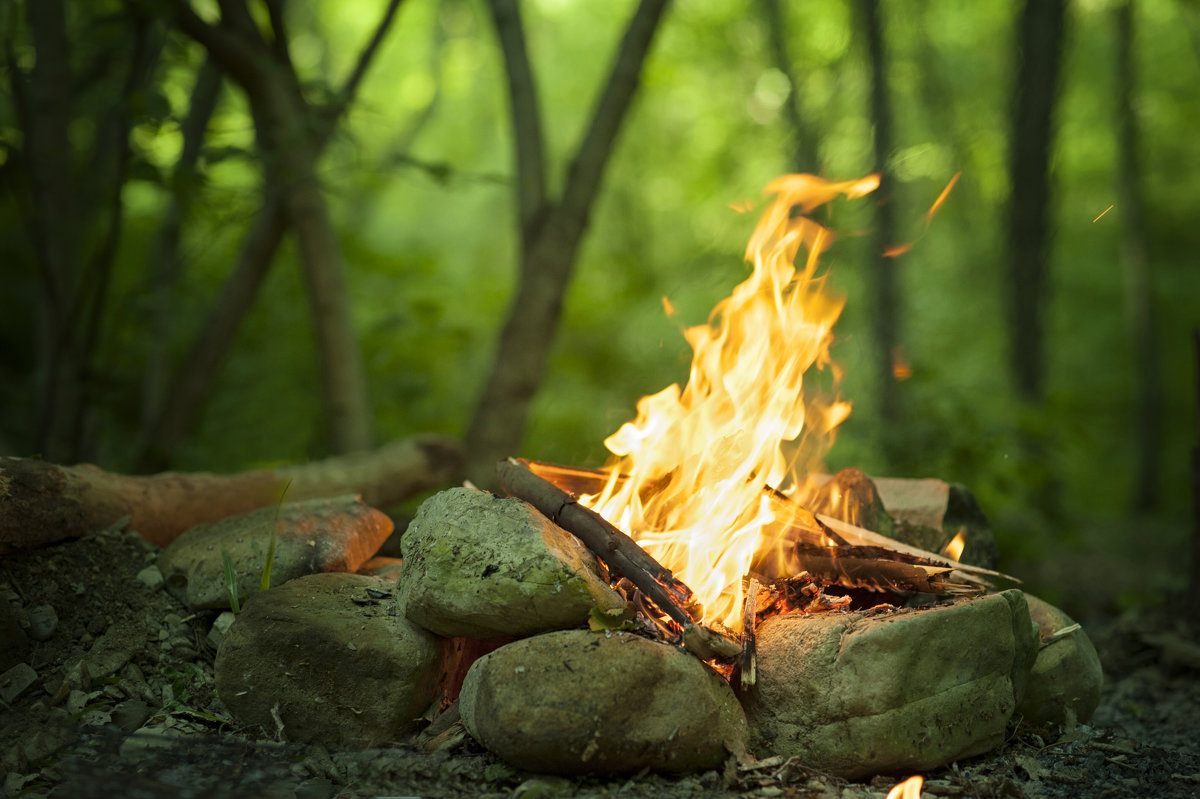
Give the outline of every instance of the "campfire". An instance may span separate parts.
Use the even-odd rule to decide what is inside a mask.
[[[825,586],[939,594],[981,593],[997,573],[959,563],[953,550],[941,555],[906,546],[859,525],[879,502],[872,483],[854,469],[826,483],[817,476],[838,425],[848,417],[851,404],[812,387],[819,369],[840,375],[830,353],[834,326],[844,302],[827,291],[827,273],[818,271],[820,257],[835,239],[831,231],[811,218],[812,212],[840,197],[859,198],[878,187],[878,176],[832,183],[810,175],[788,175],[768,185],[771,196],[745,252],[753,273],[714,308],[707,323],[684,331],[694,353],[686,386],[674,384],[637,402],[637,417],[604,440],[614,457],[603,471],[512,460],[499,466],[500,483],[508,494],[522,498],[578,536],[616,575],[633,583],[642,614],[702,656],[731,655],[735,637],[751,643],[760,603],[767,609],[795,606],[783,597],[801,592],[807,607],[842,607],[850,597],[826,598]]]

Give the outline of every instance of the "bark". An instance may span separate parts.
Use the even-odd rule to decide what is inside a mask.
[[[1016,44],[1019,57],[1013,104],[1014,124],[1010,147],[1009,274],[1007,279],[1011,370],[1019,398],[1029,403],[1039,403],[1045,395],[1045,345],[1044,322],[1048,283],[1050,192],[1050,163],[1065,17],[1065,0],[1026,0],[1020,21]]]
[[[668,0],[642,0],[628,26],[586,132],[569,167],[561,199],[556,204],[546,200],[540,118],[536,101],[536,89],[525,49],[515,0],[493,0],[492,7],[508,73],[518,174],[516,203],[521,234],[520,264],[514,296],[492,366],[467,433],[470,478],[481,486],[495,485],[494,463],[519,449],[524,433],[529,407],[541,381],[560,318],[565,293],[593,203],[619,131],[637,88],[642,67]]]
[[[86,535],[131,516],[130,526],[157,546],[166,546],[181,533],[199,523],[213,521],[278,502],[286,486],[289,501],[359,493],[367,504],[385,508],[424,490],[452,483],[462,471],[462,453],[457,441],[440,436],[421,436],[397,441],[372,452],[347,455],[313,463],[226,475],[166,472],[147,476],[130,476],[107,472],[89,464],[61,466],[37,459],[0,458],[0,551],[28,548]]]
[[[146,271],[150,288],[152,311],[150,338],[143,375],[141,401],[142,423],[141,435],[144,440],[149,437],[153,424],[161,413],[170,374],[170,345],[176,308],[176,288],[182,268],[179,251],[181,228],[196,195],[197,164],[208,125],[220,94],[223,79],[220,70],[209,58],[200,69],[191,93],[191,104],[182,125],[182,148],[172,176],[172,192],[170,202],[155,238]]]
[[[820,166],[818,151],[819,138],[814,130],[805,121],[801,113],[801,104],[792,61],[787,45],[789,39],[787,19],[779,0],[759,0],[771,56],[777,69],[788,79],[791,89],[783,107],[785,120],[792,132],[793,144],[792,169],[796,172],[818,173]]]
[[[1136,25],[1133,3],[1128,0],[1117,9],[1115,20],[1117,36],[1116,117],[1118,140],[1118,206],[1120,210],[1128,321],[1133,349],[1136,397],[1134,430],[1136,438],[1136,451],[1133,505],[1136,510],[1149,510],[1157,503],[1161,476],[1160,459],[1161,420],[1163,401],[1163,381],[1153,320],[1155,316],[1150,259],[1144,229],[1146,217],[1140,183],[1139,157],[1140,133],[1134,100],[1137,84],[1135,57]]]
[[[331,108],[314,110],[303,102],[281,32],[269,43],[256,33],[246,38],[250,45],[202,22],[186,5],[179,9],[181,27],[201,40],[224,70],[236,77],[249,96],[258,98],[256,118],[275,130],[260,131],[267,141],[284,141],[292,162],[291,185],[301,186],[300,198],[286,198],[277,180],[266,189],[264,203],[242,247],[237,264],[223,288],[221,297],[192,347],[164,404],[142,445],[137,460],[141,468],[162,466],[169,454],[194,428],[237,330],[250,307],[290,221],[300,231],[316,218],[316,229],[300,233],[308,290],[318,328],[318,347],[323,369],[323,398],[331,405],[329,437],[335,451],[359,448],[369,437],[370,418],[364,369],[350,323],[342,259],[314,169],[316,161],[354,97],[403,0],[390,0],[368,43],[364,47]],[[223,4],[224,12],[245,26],[244,5],[234,2]],[[278,22],[283,19],[280,4],[273,4],[269,14]],[[278,166],[270,152],[263,158],[272,171]],[[316,297],[312,292],[325,290],[331,293]]]
[[[871,65],[871,107],[874,159],[880,175],[880,186],[874,194],[876,200],[870,282],[874,289],[871,318],[874,343],[875,382],[878,398],[878,411],[881,424],[881,442],[886,461],[894,467],[901,460],[904,451],[896,434],[903,426],[903,411],[898,383],[893,372],[894,357],[901,351],[900,322],[902,315],[898,273],[900,260],[883,255],[895,242],[895,219],[891,199],[892,179],[887,170],[887,160],[892,150],[892,110],[887,84],[887,56],[879,0],[859,0],[858,7]]]

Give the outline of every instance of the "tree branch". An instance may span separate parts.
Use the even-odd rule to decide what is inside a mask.
[[[221,67],[228,74],[249,92],[257,93],[261,91],[263,82],[260,65],[261,59],[254,45],[244,39],[229,27],[212,25],[203,21],[194,11],[187,0],[179,0],[176,6],[175,22],[182,31],[205,47],[209,54]],[[222,3],[223,8],[228,4]]]
[[[516,154],[517,178],[516,187],[519,224],[525,250],[532,244],[546,207],[546,199],[544,142],[536,85],[529,60],[521,17],[517,0],[493,0],[489,3],[505,62]]]
[[[389,0],[387,7],[371,38],[361,51],[354,67],[338,94],[332,109],[330,127],[352,102],[369,67],[388,31],[403,0]]]
[[[642,0],[626,30],[606,84],[593,113],[588,129],[569,168],[560,206],[564,222],[581,228],[585,223],[615,143],[615,139],[638,86],[643,64],[662,16],[670,0]]]

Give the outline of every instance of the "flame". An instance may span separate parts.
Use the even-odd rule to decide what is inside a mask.
[[[919,775],[915,775],[896,785],[887,794],[886,799],[920,799],[923,782],[923,777]]]
[[[626,532],[695,591],[705,622],[718,622],[735,629],[741,626],[742,583],[757,550],[764,547],[763,530],[776,522],[780,506],[763,487],[787,488],[816,466],[832,441],[832,430],[849,415],[850,405],[815,392],[803,380],[810,367],[830,368],[835,384],[840,374],[829,354],[833,327],[844,301],[825,292],[826,274],[817,275],[818,257],[834,240],[831,232],[805,215],[839,196],[858,198],[878,188],[878,176],[832,183],[811,175],[788,175],[771,182],[765,191],[773,195],[751,237],[745,258],[753,265],[752,275],[714,308],[707,323],[683,331],[694,352],[688,381],[682,391],[676,383],[637,402],[637,416],[604,441],[614,455],[604,490],[580,500]],[[801,246],[807,251],[802,266],[795,265]]]
[[[965,547],[965,539],[964,534],[965,530],[960,528],[956,535],[944,546],[942,554],[953,560],[958,561]]]

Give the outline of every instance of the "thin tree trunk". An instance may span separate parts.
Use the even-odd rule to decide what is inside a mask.
[[[315,159],[295,150],[282,154],[294,167],[295,181],[284,186],[284,200],[290,226],[297,236],[317,342],[322,392],[332,452],[343,453],[365,450],[371,446],[371,411],[364,363],[354,330],[345,275],[346,269],[329,210],[315,174]]]
[[[1050,199],[1049,162],[1052,144],[1065,14],[1065,0],[1026,0],[1021,17],[1016,45],[1019,57],[1014,99],[1014,125],[1011,144],[1009,229],[1010,267],[1007,282],[1009,314],[1010,366],[1019,398],[1030,404],[1040,403],[1045,393],[1045,350],[1044,317],[1047,303]]]
[[[791,89],[783,107],[784,117],[792,133],[793,149],[791,168],[797,172],[819,173],[820,165],[818,150],[819,138],[815,132],[805,121],[801,113],[801,101],[792,61],[787,45],[789,39],[787,19],[779,0],[759,0],[772,59],[776,67],[788,80]]]
[[[895,220],[891,196],[892,180],[887,169],[887,160],[892,150],[892,112],[887,83],[887,56],[879,0],[859,0],[858,7],[867,44],[872,76],[871,95],[874,159],[880,175],[880,185],[875,194],[874,251],[871,255],[871,283],[873,287],[872,330],[874,342],[875,377],[883,452],[888,463],[895,466],[902,452],[896,433],[902,428],[903,416],[899,387],[893,371],[894,360],[901,348],[900,322],[901,316],[898,270],[901,262],[884,254],[895,244]]]
[[[305,232],[299,236],[313,311],[320,316],[338,292],[345,299],[344,267],[323,196],[315,204],[311,197],[285,202],[278,186],[267,185],[264,203],[243,245],[238,262],[206,324],[193,345],[154,425],[142,445],[138,460],[139,469],[161,469],[170,453],[193,429],[244,316],[249,309],[279,245],[287,221],[323,214],[325,219],[316,232]],[[211,55],[251,93],[261,98],[263,92],[293,96],[311,114],[298,120],[286,115],[287,123],[280,119],[278,100],[270,113],[272,124],[300,125],[289,129],[303,140],[311,137],[308,152],[299,155],[300,172],[311,176],[308,181],[290,176],[296,186],[306,183],[319,194],[314,168],[316,160],[333,133],[339,119],[352,102],[403,0],[391,0],[332,106],[323,110],[305,107],[296,87],[268,86],[258,58],[266,57],[202,22],[187,6],[179,10],[180,26],[208,47]],[[344,314],[324,315],[325,321],[342,329],[327,336],[317,335],[322,365],[338,370],[336,376],[323,378],[324,397],[338,397],[330,419],[330,445],[361,449],[369,441],[370,415],[361,356],[354,338],[347,307]],[[313,278],[309,259],[325,257],[331,247],[338,252],[334,274]],[[286,59],[286,45],[281,36],[273,45],[253,37],[249,40],[271,50],[270,62]],[[333,294],[325,298],[311,294],[325,285],[322,280],[331,280]],[[352,344],[350,357],[342,358],[330,354],[347,349]],[[235,16],[245,8],[231,2],[227,7]],[[274,19],[280,20],[278,4],[270,10]],[[266,131],[268,139],[281,138],[278,131]],[[278,170],[271,163],[267,155],[268,174]],[[339,378],[353,383],[338,386]]]
[[[1134,47],[1136,18],[1131,0],[1127,0],[1117,9],[1114,21],[1117,33],[1117,85],[1116,108],[1119,162],[1118,177],[1118,204],[1122,225],[1122,252],[1125,269],[1128,321],[1132,338],[1137,399],[1135,417],[1136,452],[1133,504],[1136,510],[1149,510],[1157,503],[1160,478],[1160,441],[1163,398],[1162,378],[1156,338],[1153,325],[1154,314],[1150,260],[1144,231],[1145,211],[1140,187],[1139,152],[1140,133],[1134,100],[1137,82]]]
[[[171,178],[172,192],[170,202],[154,241],[146,271],[152,303],[151,330],[143,376],[141,403],[142,418],[141,435],[144,441],[150,436],[154,422],[161,413],[170,374],[170,343],[176,311],[176,287],[182,268],[179,251],[182,226],[198,190],[196,167],[209,123],[219,97],[223,78],[219,68],[210,57],[201,67],[192,90],[190,107],[182,126],[182,148]]]
[[[589,127],[569,167],[561,200],[556,205],[545,201],[543,149],[534,78],[528,63],[516,0],[493,0],[492,7],[508,73],[518,173],[516,197],[521,238],[521,260],[515,293],[490,372],[467,434],[468,476],[482,486],[496,485],[495,464],[518,450],[524,434],[529,407],[542,378],[560,318],[564,296],[596,193],[620,128],[637,88],[642,67],[668,0],[642,0],[626,30],[603,91],[594,110]]]
[[[170,390],[140,446],[134,469],[140,472],[162,471],[169,463],[171,454],[187,437],[194,428],[209,397],[219,371],[270,267],[285,232],[285,214],[282,201],[277,193],[268,193],[244,240],[236,262],[212,306],[205,323],[194,340],[170,386]]]

